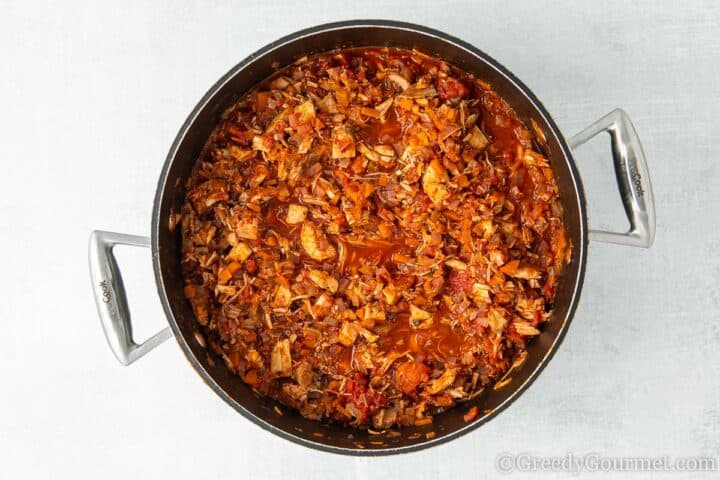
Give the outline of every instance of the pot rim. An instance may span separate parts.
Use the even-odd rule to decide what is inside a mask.
[[[529,388],[550,361],[563,341],[577,308],[584,280],[587,255],[588,235],[586,201],[581,180],[565,138],[545,107],[526,85],[504,66],[481,50],[464,41],[440,31],[427,27],[410,23],[388,20],[358,19],[321,24],[294,32],[264,46],[248,56],[229,70],[205,93],[184,122],[173,142],[163,165],[154,197],[151,230],[151,243],[153,267],[157,288],[161,303],[171,329],[186,358],[208,386],[221,398],[243,416],[262,428],[294,443],[330,453],[360,456],[380,456],[417,451],[448,442],[474,430],[491,420],[507,408]],[[318,33],[359,27],[374,28],[378,27],[404,30],[434,37],[480,58],[504,77],[530,100],[533,106],[552,129],[568,162],[578,206],[581,226],[578,242],[578,269],[570,305],[561,327],[547,351],[534,370],[506,399],[491,412],[450,433],[412,445],[374,449],[349,448],[333,446],[303,438],[259,418],[225,392],[199,362],[190,348],[178,325],[168,299],[159,259],[159,247],[160,211],[164,190],[168,188],[167,177],[179,147],[201,111],[227,82],[241,72],[248,64],[286,44]]]

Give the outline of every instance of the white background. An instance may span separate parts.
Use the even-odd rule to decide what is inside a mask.
[[[578,1],[526,2],[358,1],[266,2],[60,2],[56,3],[0,2],[0,471],[3,478],[406,478],[492,478],[495,459],[502,452],[560,456],[568,452],[640,456],[720,456],[720,206],[720,8],[716,2],[598,2],[582,7]],[[484,427],[456,441],[426,451],[390,458],[350,458],[309,450],[262,431],[229,408],[205,386],[171,340],[129,368],[120,367],[107,347],[95,312],[86,263],[88,234],[95,228],[148,235],[156,178],[176,131],[202,94],[229,68],[260,46],[297,29],[332,20],[376,17],[412,21],[440,29],[471,42],[502,62],[535,90],[568,137],[617,105],[628,110],[643,140],[653,181],[658,214],[657,239],[651,250],[592,243],[583,299],[565,342],[542,376],[512,407]],[[599,141],[576,154],[589,197],[592,225],[622,228],[623,218],[610,167],[608,144]],[[155,292],[148,250],[120,251],[137,328],[142,336],[162,327],[165,322]],[[610,474],[601,478],[647,478],[647,474]]]

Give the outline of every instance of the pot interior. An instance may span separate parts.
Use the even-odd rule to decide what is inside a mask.
[[[579,296],[586,254],[586,221],[582,188],[569,151],[556,126],[540,103],[527,88],[496,62],[470,45],[435,31],[413,25],[379,21],[358,21],[326,25],[298,32],[267,46],[249,57],[224,76],[204,97],[183,126],[170,151],[159,182],[153,217],[153,258],[159,294],[175,336],[191,363],[213,390],[238,411],[261,426],[289,439],[310,446],[339,453],[368,454],[396,453],[429,446],[455,437],[484,423],[514,400],[531,382],[548,361],[565,333]],[[180,265],[180,227],[171,232],[168,227],[170,214],[181,210],[185,193],[184,184],[208,138],[224,110],[252,87],[275,72],[273,65],[285,66],[304,56],[339,48],[384,46],[418,50],[443,59],[491,84],[496,91],[513,106],[520,118],[528,124],[532,118],[546,133],[549,159],[555,173],[565,211],[566,228],[573,245],[573,259],[557,289],[554,313],[539,336],[529,344],[527,360],[510,375],[512,379],[499,390],[488,389],[471,401],[436,416],[433,424],[421,427],[409,427],[378,434],[307,420],[275,401],[259,397],[236,376],[230,373],[222,360],[198,341],[196,320],[183,294],[183,281]],[[470,423],[463,421],[463,414],[476,405],[481,413]]]

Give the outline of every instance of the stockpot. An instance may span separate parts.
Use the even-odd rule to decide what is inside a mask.
[[[474,46],[442,32],[416,25],[391,21],[361,20],[320,25],[291,34],[262,48],[239,63],[215,83],[195,107],[182,126],[170,149],[161,171],[154,200],[150,238],[103,231],[92,232],[89,245],[90,272],[98,311],[107,341],[120,363],[128,365],[173,335],[190,364],[213,392],[239,413],[259,426],[296,443],[330,452],[359,455],[395,454],[425,448],[454,439],[483,425],[505,409],[527,389],[553,357],[569,327],[580,296],[585,271],[588,240],[649,248],[654,239],[655,220],[652,190],[643,151],[633,125],[622,110],[614,110],[574,136],[566,139],[542,104],[530,90],[504,66]],[[170,229],[171,215],[179,212],[184,201],[186,180],[223,111],[244,93],[277,70],[304,56],[346,47],[375,47],[380,46],[414,49],[443,59],[487,82],[511,105],[527,125],[533,119],[546,135],[549,161],[556,177],[564,210],[566,229],[572,245],[572,260],[557,287],[553,313],[539,336],[529,343],[527,360],[509,373],[510,380],[500,389],[488,388],[470,402],[437,415],[432,425],[412,427],[376,434],[347,427],[308,420],[271,399],[261,398],[226,368],[224,361],[206,346],[190,305],[183,295],[180,229]],[[630,226],[628,232],[589,231],[583,187],[573,157],[573,150],[603,131],[609,133],[611,156],[622,201]],[[150,248],[157,289],[169,326],[139,345],[133,340],[131,317],[119,268],[113,254],[113,247],[120,244]],[[464,412],[476,405],[480,414],[468,423],[463,418]]]

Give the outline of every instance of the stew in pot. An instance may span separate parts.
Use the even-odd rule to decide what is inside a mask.
[[[526,345],[550,316],[555,287],[571,255],[557,185],[546,155],[543,131],[521,122],[513,110],[486,82],[421,52],[390,49],[352,49],[303,58],[251,90],[227,110],[207,144],[188,183],[181,219],[185,293],[209,344],[241,379],[261,395],[273,397],[309,418],[374,429],[431,423],[433,415],[474,397],[485,388],[501,386],[511,366],[524,360]],[[466,415],[468,422],[479,413],[471,408]]]

